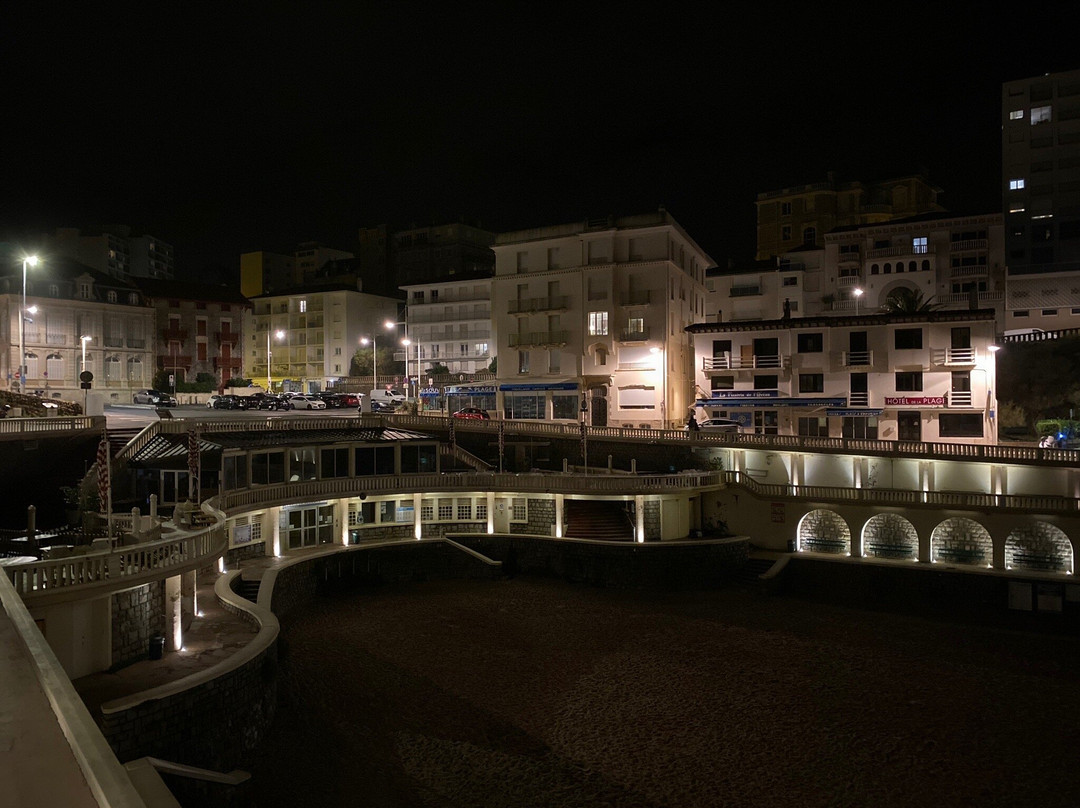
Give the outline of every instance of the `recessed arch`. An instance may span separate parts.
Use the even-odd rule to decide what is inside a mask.
[[[867,521],[862,530],[862,545],[864,555],[881,558],[918,560],[918,534],[912,523],[902,516],[892,513],[877,514]]]
[[[962,517],[955,517],[944,520],[935,527],[931,535],[930,561],[935,562],[981,566],[991,566],[993,559],[993,541],[987,529],[977,521]]]
[[[1069,573],[1073,572],[1074,555],[1072,545],[1068,537],[1061,529],[1049,523],[1037,521],[1015,529],[1007,536],[1005,544],[1005,564],[1007,569],[1015,569]]]
[[[821,509],[808,512],[800,521],[797,530],[797,550],[804,551],[843,554],[850,554],[851,546],[851,532],[845,520],[839,514],[828,510]]]

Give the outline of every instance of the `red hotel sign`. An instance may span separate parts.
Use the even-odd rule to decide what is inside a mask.
[[[937,407],[944,407],[946,404],[945,397],[939,396],[905,397],[886,397],[884,398],[885,406],[905,406],[918,407],[922,406]]]

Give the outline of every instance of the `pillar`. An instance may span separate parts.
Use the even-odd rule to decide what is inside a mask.
[[[165,579],[165,633],[167,648],[172,651],[180,650],[183,646],[181,576],[176,574]]]
[[[413,496],[414,518],[414,535],[417,540],[422,539],[422,521],[421,517],[423,493],[415,493]]]
[[[991,493],[998,495],[1002,495],[1008,493],[1007,466],[996,464],[989,465],[990,477]]]
[[[853,487],[861,490],[864,477],[863,470],[863,463],[864,459],[861,457],[853,457]]]
[[[191,619],[198,615],[197,596],[197,573],[195,569],[181,574],[181,603],[183,626],[190,626]]]
[[[336,530],[334,543],[344,546],[348,544],[348,499],[340,498],[334,502],[334,522]]]
[[[156,520],[158,515],[158,495],[155,493],[150,495],[149,500],[149,512],[152,520]]]
[[[635,537],[637,542],[641,543],[645,541],[644,514],[644,505],[645,499],[643,495],[635,495],[635,514],[636,518],[635,533]]]
[[[495,504],[495,492],[493,491],[486,492],[487,514],[487,532],[489,535],[494,534],[495,530],[494,524]]]
[[[265,518],[269,519],[270,525],[264,524],[263,534],[268,537],[264,542],[265,555],[272,557],[280,557],[282,554],[280,530],[280,520],[281,510],[280,505],[267,509]]]
[[[554,494],[555,506],[555,538],[563,538],[564,526],[563,522],[564,518],[564,507],[565,495],[561,494]]]

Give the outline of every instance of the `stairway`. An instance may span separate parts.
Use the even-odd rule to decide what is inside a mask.
[[[566,537],[611,541],[633,541],[633,526],[622,502],[567,500],[565,504],[566,523],[564,533]]]
[[[111,457],[115,457],[124,447],[142,431],[142,427],[127,427],[125,428],[116,428],[107,430],[107,435]]]
[[[770,570],[777,560],[773,558],[760,558],[750,557],[735,576],[735,583],[741,586],[757,588],[762,584],[760,576]]]
[[[257,579],[255,580],[249,580],[241,578],[238,583],[236,588],[237,594],[253,603],[257,603],[258,595],[260,588],[261,581]]]

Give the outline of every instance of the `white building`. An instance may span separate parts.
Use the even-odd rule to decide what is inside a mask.
[[[591,425],[660,427],[683,420],[692,401],[692,348],[684,328],[705,318],[704,276],[712,261],[664,209],[654,213],[553,226],[500,234],[495,241],[496,268],[492,288],[492,310],[497,353],[497,405],[507,418],[575,420],[581,417],[581,404],[586,402]]]
[[[700,323],[687,328],[694,338],[699,417],[729,418],[738,421],[745,430],[768,434],[877,439],[922,442],[997,443],[994,311],[984,310],[896,315],[825,316],[724,323]]]
[[[348,375],[352,358],[364,336],[387,334],[384,322],[397,320],[399,300],[361,292],[349,287],[332,286],[295,289],[281,293],[252,298],[253,310],[248,314],[243,333],[246,341],[244,367],[255,382],[269,380],[274,389],[315,392]],[[267,366],[268,346],[272,360],[269,372]]]
[[[399,287],[407,294],[409,339],[418,344],[422,370],[441,363],[452,374],[468,374],[488,370],[492,357],[491,277],[478,276],[436,282],[420,283]],[[410,354],[411,359],[416,359],[416,346]]]
[[[935,306],[947,310],[995,308],[999,333],[1005,330],[1005,243],[1002,216],[998,213],[969,216],[933,213],[902,220],[837,228],[819,239],[824,246],[797,247],[771,262],[758,262],[710,272],[709,314],[722,322],[782,317],[786,301],[791,316],[868,313],[878,311],[892,292],[902,288],[914,289]]]

